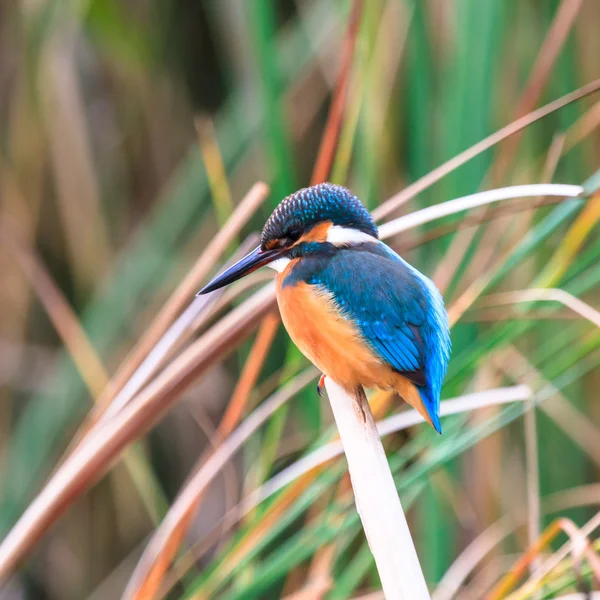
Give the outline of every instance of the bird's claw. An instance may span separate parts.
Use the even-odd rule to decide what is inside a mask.
[[[320,397],[324,397],[324,390],[323,390],[325,382],[325,374],[322,374],[317,385],[317,391]]]

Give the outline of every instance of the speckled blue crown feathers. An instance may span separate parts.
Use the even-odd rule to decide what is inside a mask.
[[[335,225],[354,228],[378,239],[378,230],[370,214],[357,197],[344,187],[328,183],[323,183],[314,186],[302,189],[283,199],[267,221],[262,231],[261,244],[264,249],[273,240],[288,237],[290,232],[298,231],[303,232],[318,223],[326,221],[330,221]]]

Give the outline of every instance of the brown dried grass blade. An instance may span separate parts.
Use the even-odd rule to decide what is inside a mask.
[[[377,220],[381,220],[390,215],[408,201],[440,180],[454,170],[490,148],[550,114],[566,106],[600,90],[600,79],[596,79],[588,84],[555,100],[544,106],[516,120],[444,163],[398,193],[376,208],[372,213],[373,217]]]
[[[539,587],[542,580],[544,578],[557,568],[564,559],[575,550],[576,542],[570,538],[566,543],[549,558],[548,558],[536,572],[523,586],[509,596],[506,600],[524,600],[534,594]],[[580,530],[581,536],[587,538],[595,530],[600,526],[600,512],[597,512]]]
[[[519,118],[533,110],[540,98],[552,73],[553,68],[574,25],[581,8],[583,0],[563,0],[559,6],[533,66],[526,88],[521,96],[514,113],[515,118]],[[492,183],[499,186],[516,154],[517,147],[522,136],[520,131],[501,146],[498,157],[492,169]]]
[[[223,225],[228,217],[234,210],[231,191],[229,187],[226,170],[219,147],[213,121],[209,118],[196,117],[194,122],[209,184],[219,227]]]
[[[572,125],[565,133],[564,153],[568,152],[585,139],[596,129],[600,126],[600,102],[597,102]]]
[[[393,245],[400,254],[463,229],[475,227],[483,223],[511,215],[516,215],[523,212],[534,211],[542,207],[555,205],[564,202],[568,198],[552,197],[539,197],[532,202],[528,201],[516,201],[509,204],[488,209],[484,212],[468,213],[458,221],[433,228],[417,238]],[[449,284],[449,277],[441,268],[437,268],[433,278],[442,292]],[[440,265],[444,264],[443,260]]]
[[[197,331],[213,317],[218,304],[224,294],[224,288],[207,295],[194,297],[186,309],[179,315],[149,352],[121,390],[113,397],[111,402],[102,416],[103,420],[113,415],[129,402],[156,373],[160,367],[167,363],[179,349],[183,347]],[[226,268],[232,264],[256,246],[259,236],[254,232],[244,240],[230,260],[225,263]],[[234,289],[237,294],[239,289]]]
[[[282,515],[285,511],[329,464],[329,461],[322,461],[319,465],[300,475],[267,507],[257,527],[247,533],[245,537],[238,541],[238,545],[226,558],[222,568],[226,570],[237,563],[248,552],[267,534],[272,526]],[[374,393],[370,401],[373,413],[382,416],[386,411],[394,397],[394,393],[387,391],[379,391]],[[251,500],[250,502],[243,501],[231,514],[238,515],[234,518],[226,517],[222,531],[230,529],[237,522],[238,518],[248,513],[260,503]],[[186,557],[177,563],[176,570],[176,578],[169,577],[168,587],[161,590],[160,598],[164,598],[174,584],[193,566]],[[205,539],[201,541],[200,546],[194,553],[197,558],[202,556],[205,550],[212,545],[209,541],[213,539],[213,531]],[[314,370],[315,378],[318,372]]]
[[[234,347],[254,329],[256,322],[274,309],[274,285],[268,285],[260,290],[222,319],[180,355],[154,380],[127,405],[100,428],[92,430],[80,446],[77,452],[68,457],[28,508],[0,545],[0,581],[4,579],[66,508],[107,470],[127,445],[144,433],[157,418],[208,368]]]
[[[453,239],[448,250],[436,268],[433,279],[440,291],[444,294],[462,262],[479,228],[474,226],[469,232],[462,232]],[[505,230],[505,223],[494,223],[491,229],[491,238],[471,262],[463,278],[464,281],[471,281],[475,278],[473,274],[482,272],[492,259],[500,254],[499,244],[500,238],[496,233]],[[562,138],[555,138],[548,152],[543,170],[541,182],[550,182],[561,155],[563,144],[559,142]],[[474,212],[469,216],[483,222],[498,217],[494,209],[488,206]],[[527,211],[525,217],[531,217],[535,208],[542,203],[552,203],[552,199],[541,197],[535,202],[531,204],[531,210]]]
[[[333,163],[342,125],[345,110],[351,71],[361,17],[363,4],[363,0],[354,0],[350,15],[348,27],[344,42],[340,72],[334,92],[325,130],[323,134],[311,181],[311,186],[328,180]]]
[[[600,194],[594,194],[588,200],[580,213],[563,238],[560,245],[535,281],[534,286],[541,288],[550,287],[558,281],[589,234],[600,217]],[[490,268],[474,281],[467,288],[450,307],[448,311],[450,322],[455,323],[460,319],[467,309],[471,307],[488,285],[495,273],[495,269]],[[512,246],[505,250],[498,261],[499,265],[516,246],[519,241],[515,241]],[[565,294],[560,297],[565,302]],[[573,309],[573,298],[570,303]],[[590,315],[588,310],[585,315]]]
[[[200,458],[196,471],[199,471],[210,456],[215,454],[225,437],[229,435],[240,421],[249,396],[257,380],[280,323],[279,316],[272,312],[263,319],[252,348],[226,411],[217,430],[212,450]],[[193,489],[189,493],[194,496],[185,512],[173,518],[170,513],[174,508],[170,509],[163,520],[172,523],[172,531],[163,541],[162,547],[156,548],[153,556],[143,555],[138,569],[147,570],[147,574],[137,590],[131,592],[132,597],[140,600],[156,596],[171,562],[181,546],[190,525],[201,503],[206,488],[202,487],[195,495]],[[196,479],[193,477],[183,488],[179,495],[185,495]],[[149,566],[144,565],[142,561],[151,561]]]
[[[475,570],[498,545],[526,523],[526,515],[524,510],[518,510],[514,515],[501,518],[488,527],[466,546],[446,572],[432,595],[432,600],[450,600],[456,597],[457,593],[465,587],[465,583]],[[557,492],[543,498],[541,505],[543,514],[547,515],[572,508],[596,505],[600,503],[600,484],[591,484]]]
[[[35,253],[26,247],[15,232],[15,228],[9,228],[7,224],[3,222],[0,232],[2,240],[12,253],[64,343],[67,350],[91,395],[95,400],[99,397],[107,382],[108,376],[95,350],[90,342],[75,313],[54,281]]]
[[[494,588],[487,597],[488,600],[500,600],[506,596],[519,580],[524,577],[529,566],[552,541],[562,532],[568,535],[573,545],[572,554],[576,569],[580,563],[582,556],[586,556],[596,575],[600,575],[600,567],[598,558],[593,551],[588,539],[572,521],[564,518],[559,518],[548,527],[534,544],[530,546],[522,556],[513,566],[510,570]],[[592,555],[590,561],[590,551]]]
[[[565,290],[554,288],[531,288],[529,289],[519,290],[490,294],[481,298],[478,304],[485,307],[524,303],[539,302],[554,302],[562,304],[593,324],[597,327],[600,327],[600,312],[587,303],[574,296]]]
[[[250,394],[257,380],[280,323],[279,314],[271,313],[265,317],[260,327],[254,344],[237,383],[229,403],[218,428],[218,435],[224,437],[230,434],[240,421]]]
[[[98,184],[88,131],[87,118],[76,66],[76,31],[70,22],[54,28],[52,35],[45,42],[41,58],[38,84],[44,91],[40,98],[40,103],[57,193],[59,213],[63,226],[68,250],[78,284],[84,289],[93,289],[112,261],[107,222],[103,213]]]
[[[2,231],[2,239],[10,248],[54,326],[95,402],[108,381],[108,376],[96,352],[75,313],[39,258],[34,252],[25,247],[22,239],[13,230],[9,231],[3,226]],[[134,452],[127,451],[124,455],[124,463],[146,509],[154,523],[159,518],[155,500],[160,494],[147,467]]]
[[[221,290],[210,295],[194,298],[192,302],[167,330],[134,372],[123,388],[111,399],[106,393],[99,399],[72,439],[65,456],[75,453],[79,446],[92,427],[97,426],[98,421],[104,421],[120,410],[135,396],[157,371],[192,335],[196,331],[211,317],[212,310],[221,297]],[[234,261],[252,248],[256,244],[257,234],[252,234],[247,237],[230,260]],[[103,400],[111,402],[108,406],[99,404]]]
[[[101,406],[108,405],[116,393],[123,388],[144,359],[165,333],[170,325],[198,290],[202,281],[214,268],[217,261],[269,194],[269,186],[259,181],[253,186],[242,200],[232,215],[211,241],[183,281],[169,299],[150,327],[147,332],[125,360],[122,366],[103,393],[100,402]]]
[[[193,475],[188,484],[181,492],[171,508],[166,518],[156,531],[145,551],[123,595],[123,599],[145,598],[143,586],[145,581],[149,581],[149,586],[155,586],[162,577],[161,569],[154,568],[167,554],[166,547],[171,552],[175,549],[171,542],[177,542],[176,536],[182,532],[181,524],[186,522],[193,514],[197,499],[201,496],[208,485],[224,465],[251,435],[279,408],[300,390],[313,380],[315,373],[314,368],[309,368],[291,382],[282,388],[256,409],[241,424],[209,457],[199,470]]]

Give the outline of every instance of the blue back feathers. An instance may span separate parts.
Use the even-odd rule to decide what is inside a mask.
[[[261,242],[263,249],[267,247],[271,241],[289,237],[290,232],[303,232],[315,224],[327,221],[332,221],[334,225],[349,227],[362,231],[376,238],[378,234],[377,228],[370,214],[357,197],[344,187],[328,183],[325,183],[302,189],[284,199],[278,206],[267,221],[262,231]]]

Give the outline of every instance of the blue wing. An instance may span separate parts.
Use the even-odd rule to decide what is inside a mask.
[[[342,312],[356,323],[365,339],[379,356],[393,368],[415,383],[433,420],[438,423],[440,391],[450,352],[450,339],[447,317],[440,294],[432,282],[404,261],[382,242],[336,251],[319,269],[311,269],[312,273],[306,273],[305,282],[322,286],[331,291]]]
[[[321,283],[331,291],[338,302],[343,313],[356,322],[361,332],[381,358],[398,371],[408,373],[421,373],[425,367],[426,352],[420,332],[426,322],[427,300],[422,284],[406,264],[390,256],[352,249],[336,253],[322,279]]]

